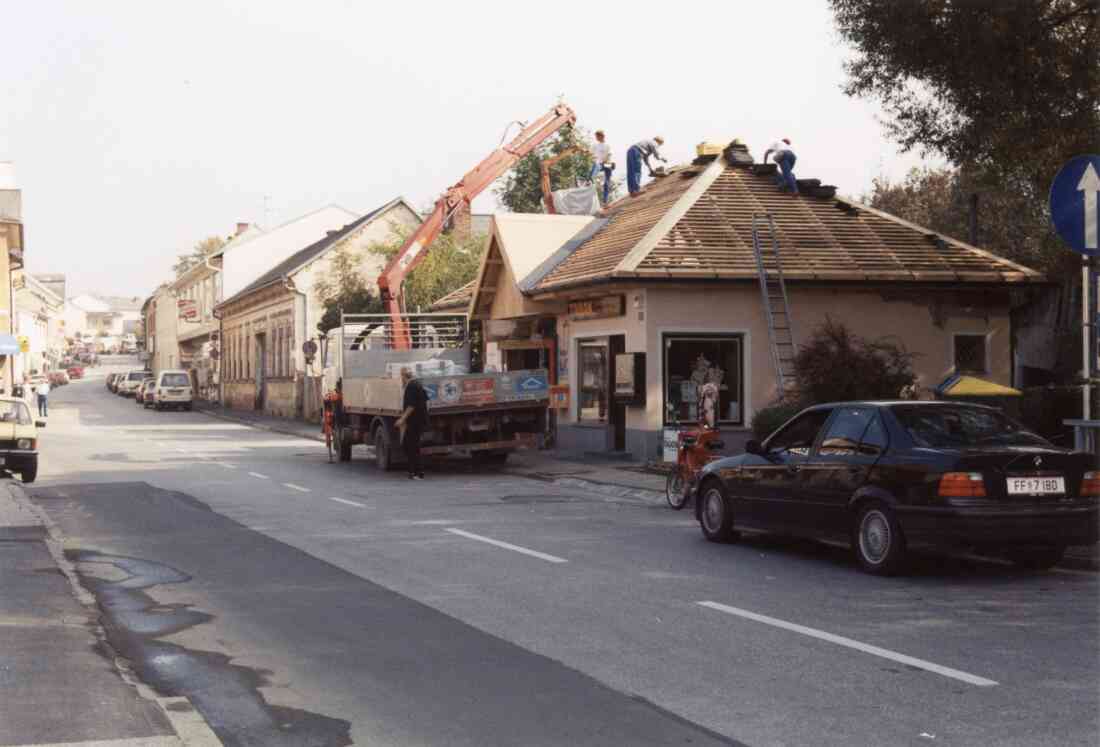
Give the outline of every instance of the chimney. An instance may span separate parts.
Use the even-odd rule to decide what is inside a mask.
[[[237,222],[235,236],[239,236],[247,230],[248,230],[250,224],[247,222]]]

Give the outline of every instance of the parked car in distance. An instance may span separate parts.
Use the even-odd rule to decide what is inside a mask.
[[[33,419],[30,410],[25,401],[11,397],[0,397],[0,468],[20,475],[22,482],[31,484],[35,481],[38,469],[37,429],[45,427],[46,421]]]
[[[62,370],[52,370],[47,375],[47,379],[52,387],[59,387],[68,384],[70,380],[66,372]]]
[[[190,374],[184,370],[164,370],[158,374],[152,394],[154,409],[160,410],[172,407],[190,411],[193,406],[193,393]]]
[[[146,394],[151,394],[152,385],[155,380],[151,374],[143,380],[139,386],[135,394],[135,403],[141,405],[146,405],[148,401]]]
[[[1046,569],[1061,561],[1067,546],[1095,544],[1100,536],[1100,469],[1093,455],[1056,446],[991,407],[953,402],[890,401],[823,404],[802,411],[762,442],[749,441],[746,453],[714,461],[702,469],[696,493],[696,517],[707,540],[732,541],[740,528],[848,541],[864,571],[885,576],[902,570],[908,550],[917,547],[960,547],[1001,554],[1024,568]]]
[[[137,389],[141,383],[150,373],[143,369],[131,369],[125,373],[120,374],[116,387],[116,393],[124,397],[135,396]]]
[[[67,373],[70,379],[79,379],[83,378],[84,374],[84,367],[75,364],[67,368]]]

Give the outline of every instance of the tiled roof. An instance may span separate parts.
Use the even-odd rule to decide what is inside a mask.
[[[349,234],[384,213],[391,208],[403,202],[403,198],[398,197],[393,200],[335,231],[331,231],[324,237],[293,254],[270,269],[230,298],[218,305],[222,306],[260,289],[281,281],[285,277],[312,261]]]
[[[430,306],[430,311],[440,311],[456,309],[463,309],[469,306],[478,278],[474,278],[473,280],[440,298]]]
[[[768,168],[730,165],[720,158],[704,165],[681,168],[651,183],[639,196],[622,200],[608,207],[609,222],[527,290],[531,293],[619,278],[707,278],[756,279],[756,269],[752,246],[752,216],[770,213],[775,220],[784,275],[790,280],[1011,283],[1043,281],[1042,274],[979,249],[844,198],[811,196],[807,190],[796,197],[778,190]]]

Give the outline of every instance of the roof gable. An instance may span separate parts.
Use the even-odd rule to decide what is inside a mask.
[[[768,166],[732,166],[718,158],[705,167],[681,168],[650,184],[638,197],[621,200],[608,208],[609,221],[525,290],[534,293],[617,278],[756,279],[757,271],[752,245],[753,216],[771,214],[775,223],[784,275],[789,281],[813,280],[1004,283],[1042,281],[1042,274],[972,246],[844,198],[788,195],[777,189]]]

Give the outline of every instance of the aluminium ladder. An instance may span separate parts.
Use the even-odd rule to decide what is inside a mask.
[[[780,257],[778,240],[773,217],[770,213],[754,213],[752,228],[753,248],[758,274],[769,337],[771,354],[780,396],[786,395],[794,383],[794,359],[797,349],[793,325]],[[762,241],[761,231],[766,231],[770,241]],[[769,243],[771,254],[767,255]]]

